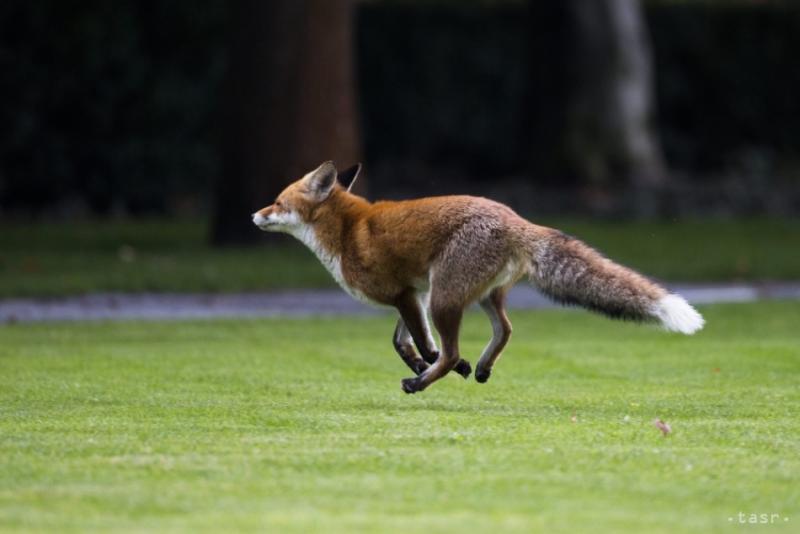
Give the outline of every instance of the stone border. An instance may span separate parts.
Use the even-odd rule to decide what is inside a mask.
[[[353,300],[341,290],[305,290],[236,294],[124,294],[104,293],[52,299],[28,298],[0,300],[0,323],[44,321],[122,320],[133,319],[163,320],[238,317],[297,317],[377,314],[382,312]],[[772,299],[800,299],[800,281],[756,284],[668,284],[670,290],[678,293],[694,304],[729,302],[747,302]],[[509,293],[508,305],[509,309],[535,309],[557,307],[531,287],[519,285]]]

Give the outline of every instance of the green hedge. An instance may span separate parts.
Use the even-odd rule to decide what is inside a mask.
[[[526,104],[538,97],[536,79],[528,76],[529,45],[527,12],[521,7],[443,7],[422,9],[416,6],[375,6],[362,9],[359,26],[359,49],[362,72],[361,86],[369,152],[373,159],[418,157],[445,165],[460,161],[479,178],[485,174],[484,166],[502,173],[524,168],[529,150],[525,119],[535,120]],[[744,152],[765,152],[768,158],[797,158],[800,133],[800,70],[796,54],[800,53],[800,8],[788,5],[752,4],[657,3],[648,6],[646,12],[656,59],[658,119],[667,158],[675,168],[699,171],[719,170]]]
[[[213,123],[217,88],[225,67],[225,2],[102,0],[63,2],[59,0],[2,0],[0,8],[0,207],[44,210],[59,201],[68,203],[86,202],[93,212],[104,213],[120,207],[133,212],[170,210],[171,198],[206,190],[217,168]]]
[[[680,4],[652,6],[647,13],[658,69],[657,90],[664,144],[673,164],[694,169],[714,169],[726,164],[742,150],[764,150],[775,156],[797,158],[800,135],[800,75],[797,56],[800,51],[800,5],[774,5],[750,3],[725,6]]]
[[[121,207],[132,213],[175,211],[177,199],[201,203],[218,171],[215,117],[219,85],[225,69],[227,2],[100,0],[69,3],[58,0],[6,0],[0,4],[0,190],[0,211],[41,211],[70,199],[87,203],[92,211],[102,213]],[[415,160],[477,180],[526,172],[531,143],[527,121],[536,120],[528,104],[538,95],[527,64],[532,55],[528,16],[523,4],[463,4],[364,3],[358,10],[357,56],[366,159],[373,168]],[[647,14],[656,54],[659,124],[667,156],[673,167],[710,176],[742,160],[771,169],[797,163],[800,134],[800,69],[796,68],[800,44],[800,9],[792,5],[766,3],[702,4],[697,3],[648,3]]]

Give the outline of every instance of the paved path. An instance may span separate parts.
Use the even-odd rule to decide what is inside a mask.
[[[287,291],[266,293],[222,294],[101,294],[51,299],[14,299],[0,300],[0,323],[11,323],[25,321],[153,319],[176,319],[234,317],[299,317],[315,315],[373,314],[382,312],[357,302],[340,290]],[[747,302],[765,299],[800,299],[800,282],[758,284],[668,284],[669,288],[696,304],[723,302]],[[553,307],[554,305],[529,286],[514,287],[509,296],[509,309],[529,309]]]

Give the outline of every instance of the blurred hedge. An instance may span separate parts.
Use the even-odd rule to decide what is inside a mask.
[[[227,2],[100,0],[78,2],[5,0],[0,6],[0,210],[35,212],[58,206],[87,206],[92,212],[105,213],[118,209],[134,213],[200,209],[218,170],[215,117],[219,84],[225,69]],[[415,160],[477,180],[503,175],[525,175],[529,150],[529,101],[538,97],[527,66],[530,54],[524,5],[435,5],[367,3],[359,7],[357,43],[364,143],[371,168]],[[797,164],[800,133],[800,69],[796,68],[800,45],[800,8],[784,4],[758,3],[727,5],[657,3],[646,7],[657,60],[659,126],[670,165],[698,176],[711,176],[744,158],[773,172]]]
[[[701,170],[719,168],[743,151],[766,151],[777,157],[797,158],[800,135],[800,75],[797,58],[800,53],[800,6],[796,3],[769,4],[754,3],[726,5],[656,5],[648,8],[647,17],[654,45],[657,69],[657,94],[663,141],[671,163],[679,167]]]
[[[67,2],[59,0],[5,0],[0,3],[0,73],[0,206],[37,211],[60,205],[88,204],[90,211],[103,214],[118,208],[133,212],[163,212],[172,208],[170,202],[181,196],[204,195],[217,168],[213,123],[217,87],[225,67],[225,2],[94,0]]]

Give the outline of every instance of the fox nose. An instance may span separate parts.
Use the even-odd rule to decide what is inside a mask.
[[[260,227],[260,226],[264,225],[267,221],[260,213],[256,212],[252,214],[252,220],[255,225]]]

